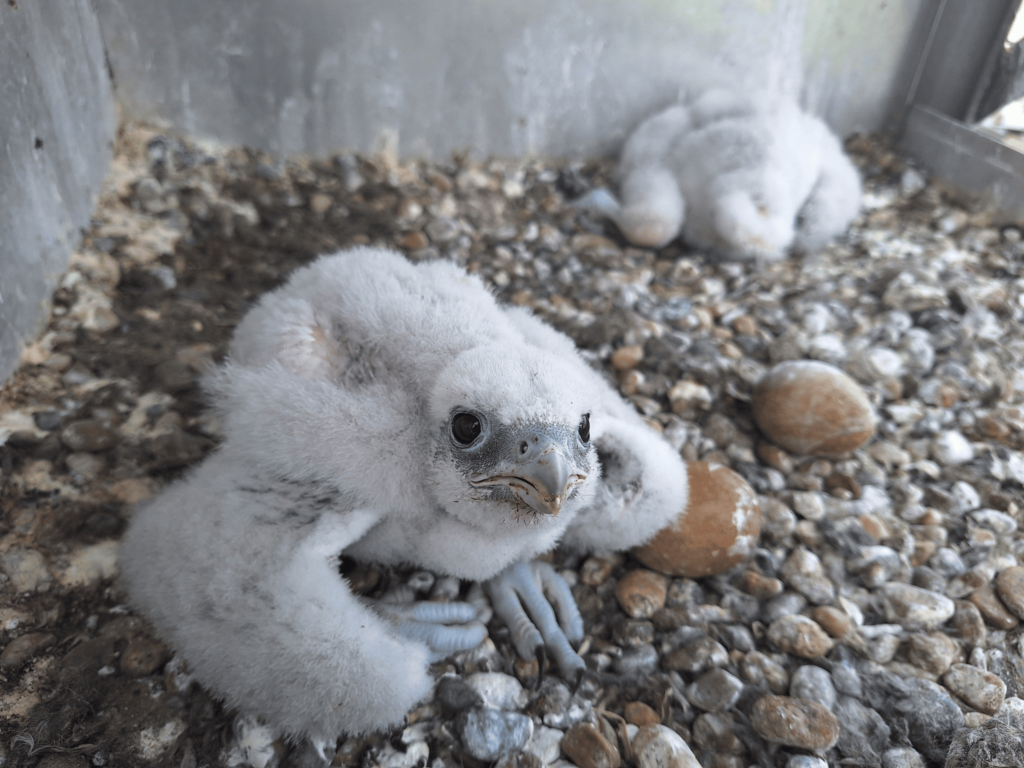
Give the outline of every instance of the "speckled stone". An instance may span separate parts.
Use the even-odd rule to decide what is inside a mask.
[[[811,750],[828,749],[835,745],[839,738],[840,728],[835,715],[823,706],[812,701],[784,696],[766,695],[757,700],[750,715],[751,721],[757,733],[770,742]]]
[[[994,583],[996,592],[1004,605],[1017,618],[1024,618],[1024,566],[1012,566],[1001,571],[997,576]]]
[[[662,725],[652,725],[640,729],[630,742],[637,768],[702,768],[700,764],[684,740],[670,728]],[[580,763],[580,768],[585,767]]]
[[[761,430],[771,441],[792,452],[805,455],[838,453],[855,449],[871,439],[875,430],[876,418],[866,394],[859,384],[835,366],[816,361],[794,360],[778,364],[760,379],[754,389],[751,401],[754,419]]]
[[[767,634],[769,641],[784,651],[808,659],[819,658],[833,648],[833,641],[818,624],[811,619],[798,614],[791,614],[777,619],[769,626]]]
[[[975,709],[986,714],[993,715],[999,711],[1006,694],[1006,684],[996,675],[971,665],[958,663],[951,666],[942,679],[944,685],[953,693]]]
[[[492,761],[505,754],[523,750],[529,742],[533,733],[533,721],[521,713],[479,708],[466,710],[456,721],[456,730],[465,750],[478,760]],[[618,762],[613,765],[604,766],[596,765],[592,768],[617,768]]]
[[[958,644],[947,635],[941,632],[931,632],[927,633],[914,633],[907,638],[907,656],[910,662],[916,666],[935,675],[941,675],[947,671],[955,658],[958,650]]]
[[[698,674],[714,667],[721,667],[729,663],[729,653],[722,644],[712,638],[704,637],[687,643],[668,654],[663,661],[663,665],[666,670]]]
[[[634,550],[634,554],[647,567],[669,575],[696,577],[714,575],[730,569],[747,557],[756,545],[761,526],[761,510],[757,495],[741,476],[724,465],[704,462],[687,462],[689,496],[686,509],[671,526],[662,530],[647,544]]]
[[[887,621],[897,623],[908,629],[928,629],[937,627],[953,615],[955,608],[953,601],[944,596],[902,583],[891,583],[883,586],[879,591]]]
[[[728,709],[736,703],[743,689],[744,685],[742,681],[720,668],[707,671],[685,689],[685,695],[688,701],[696,708],[703,711],[723,711]]]

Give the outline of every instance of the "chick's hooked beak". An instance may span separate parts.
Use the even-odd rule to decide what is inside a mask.
[[[568,441],[574,439],[573,432],[541,428],[530,428],[522,431],[513,442],[515,457],[499,466],[497,473],[486,475],[481,474],[470,479],[473,487],[506,486],[517,499],[539,513],[555,516],[559,513],[565,501],[574,488],[586,480],[586,474],[578,470]]]

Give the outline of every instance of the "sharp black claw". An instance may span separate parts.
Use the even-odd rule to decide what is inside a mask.
[[[538,672],[535,690],[539,690],[543,683],[546,665],[546,647],[542,644],[538,644],[535,648],[535,654],[538,665]]]
[[[571,687],[571,694],[575,695],[578,691],[586,675],[586,669],[577,669],[574,675],[575,679]]]

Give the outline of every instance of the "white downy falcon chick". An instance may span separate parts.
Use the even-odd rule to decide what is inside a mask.
[[[791,101],[712,87],[686,105],[676,105],[645,120],[626,141],[617,169],[621,203],[606,190],[597,189],[576,204],[611,217],[630,242],[649,247],[663,247],[681,233],[686,243],[728,259],[779,260],[790,247],[799,252],[814,252],[846,229],[859,210],[861,193],[860,176],[829,127]]]
[[[380,604],[355,596],[338,570],[340,555],[383,564],[411,564],[455,577],[487,582],[498,612],[510,622],[521,654],[547,644],[563,668],[583,668],[567,642],[583,638],[571,594],[555,573],[525,562],[563,540],[577,549],[620,549],[647,541],[686,507],[686,477],[680,457],[582,360],[571,341],[522,309],[499,306],[477,278],[446,261],[413,265],[397,254],[369,247],[328,256],[296,272],[284,286],[264,296],[240,323],[224,365],[206,383],[225,424],[225,442],[210,458],[136,512],[122,548],[122,567],[132,598],[214,694],[294,740],[307,738],[321,751],[343,733],[367,732],[394,724],[431,690],[428,661],[481,643],[486,632],[469,603]],[[602,477],[601,462],[617,469]]]

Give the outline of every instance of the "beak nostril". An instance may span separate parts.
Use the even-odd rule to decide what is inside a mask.
[[[529,442],[524,440],[519,446],[520,454],[525,455],[529,449]]]

